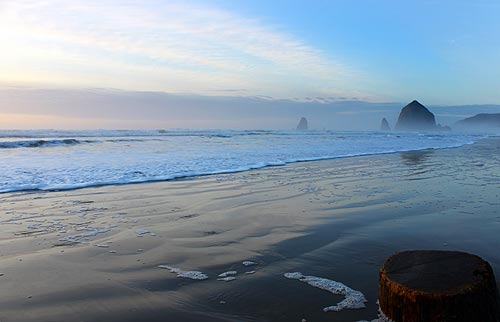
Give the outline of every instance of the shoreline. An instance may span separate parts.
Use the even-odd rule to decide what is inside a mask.
[[[73,190],[4,193],[0,195],[0,260],[2,265],[0,281],[6,291],[0,301],[0,320],[5,321],[65,321],[70,320],[147,321],[299,321],[303,318],[313,321],[354,321],[375,319],[377,312],[376,297],[379,266],[387,256],[402,249],[452,249],[473,252],[489,261],[498,278],[500,274],[500,258],[495,247],[500,241],[497,232],[500,227],[499,184],[500,168],[496,151],[500,151],[500,139],[493,138],[457,148],[425,150],[296,163],[241,172],[167,181],[84,188]],[[343,298],[284,277],[285,272],[297,272],[338,281],[365,294],[368,301],[365,309],[325,313],[321,309],[340,302]],[[195,281],[180,278],[157,265],[167,265],[185,270],[201,271],[209,276],[209,280]],[[217,274],[237,270],[236,280],[230,282],[216,281]],[[243,260],[255,261],[254,274],[244,275]],[[60,245],[61,239],[79,234],[80,242]]]
[[[0,191],[0,199],[3,194],[14,193],[27,193],[50,192],[70,191],[91,188],[97,188],[111,186],[131,185],[164,182],[168,182],[180,180],[188,180],[218,175],[233,174],[257,170],[264,170],[268,168],[288,166],[298,163],[329,161],[340,159],[385,155],[432,150],[441,150],[461,148],[468,145],[473,145],[485,140],[493,139],[496,137],[488,137],[484,138],[481,138],[477,141],[463,144],[458,146],[454,146],[433,148],[411,149],[394,151],[371,153],[364,153],[352,155],[345,155],[330,157],[309,158],[290,161],[284,161],[279,164],[268,164],[260,166],[250,166],[244,169],[228,170],[222,170],[219,172],[195,174],[174,176],[174,177],[162,179],[148,179],[144,181],[115,182],[105,183],[99,183],[63,188],[49,188],[45,189],[41,188],[12,190]]]

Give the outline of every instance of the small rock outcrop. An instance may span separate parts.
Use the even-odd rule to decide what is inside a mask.
[[[452,131],[451,127],[447,126],[442,126],[441,124],[437,124],[437,131],[443,131],[447,132]]]
[[[306,118],[304,117],[302,117],[299,122],[296,128],[298,130],[308,130],[308,122]]]
[[[404,107],[401,111],[397,122],[395,128],[396,130],[405,131],[430,131],[437,130],[434,114],[421,104],[415,100],[409,104]]]
[[[384,117],[381,122],[380,130],[383,131],[389,131],[391,130],[388,122],[386,118]]]

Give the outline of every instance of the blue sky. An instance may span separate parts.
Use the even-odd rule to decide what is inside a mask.
[[[446,1],[346,1],[311,1],[306,3],[295,1],[217,1],[218,5],[249,15],[261,17],[265,21],[286,27],[288,31],[307,41],[311,45],[327,52],[333,56],[365,72],[368,78],[362,85],[375,94],[399,100],[422,96],[433,103],[447,104],[499,102],[499,82],[496,78],[500,71],[500,36],[500,1],[466,1],[462,0]]]
[[[140,1],[96,0],[0,0],[0,87],[61,88],[106,88],[130,91],[153,91],[194,95],[259,97],[307,101],[311,99],[326,103],[342,100],[358,100],[372,102],[406,102],[416,98],[427,104],[447,105],[500,103],[500,63],[498,57],[500,50],[500,1],[427,1],[318,1],[245,1],[209,0],[171,1],[149,0]]]

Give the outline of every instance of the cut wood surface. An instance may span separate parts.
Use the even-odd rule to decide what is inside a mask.
[[[379,298],[380,306],[385,315],[395,322],[491,322],[500,322],[498,290],[493,272],[489,264],[478,256],[458,251],[417,250],[398,253],[388,258],[383,265],[380,271],[379,286]]]

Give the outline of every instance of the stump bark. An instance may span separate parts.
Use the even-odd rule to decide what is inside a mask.
[[[500,322],[500,304],[498,291],[494,275],[490,265],[480,257],[466,253],[454,251],[435,251],[423,250],[421,251],[407,251],[395,254],[387,259],[380,270],[379,279],[379,301],[381,310],[387,317],[396,322]]]

